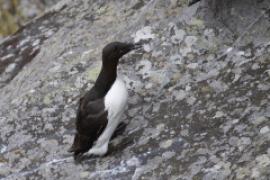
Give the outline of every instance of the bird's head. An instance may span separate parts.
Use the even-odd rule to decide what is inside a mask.
[[[114,42],[110,43],[103,48],[102,56],[103,64],[112,64],[116,63],[116,66],[121,57],[129,52],[133,50],[138,49],[142,47],[142,45],[137,43],[138,44],[129,43],[117,42]]]

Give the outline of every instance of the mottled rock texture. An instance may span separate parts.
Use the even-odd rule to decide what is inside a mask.
[[[270,175],[270,33],[269,13],[270,2],[266,0],[255,1],[248,0],[220,1],[220,5],[212,1],[204,1],[188,8],[185,0],[132,0],[128,1],[90,0],[63,0],[42,16],[36,19],[12,36],[6,39],[0,46],[0,124],[1,128],[0,139],[0,178],[7,179],[131,179],[242,179],[269,179]],[[79,96],[92,86],[100,69],[101,48],[107,43],[115,40],[122,41],[146,41],[143,52],[135,52],[124,57],[119,65],[119,73],[126,82],[129,92],[128,106],[123,120],[128,123],[127,130],[110,144],[110,151],[106,157],[88,159],[77,165],[67,150],[71,144],[74,131],[74,122]]]

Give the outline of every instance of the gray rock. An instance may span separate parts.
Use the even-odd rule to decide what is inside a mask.
[[[268,133],[270,130],[268,126],[266,126],[260,129],[260,133],[263,134]]]
[[[269,127],[270,109],[269,92],[270,86],[269,65],[269,18],[264,9],[270,6],[269,1],[235,0],[220,0],[218,5],[215,1],[206,0],[192,7],[187,7],[183,1],[166,1],[162,0],[150,1],[108,1],[62,0],[57,5],[46,11],[44,15],[28,23],[23,29],[3,41],[0,46],[0,124],[1,128],[0,139],[0,178],[11,179],[156,179],[268,179],[270,160],[269,140],[270,134]],[[94,157],[77,164],[66,150],[70,147],[75,130],[74,124],[79,97],[91,88],[100,70],[101,51],[104,45],[114,40],[132,42],[146,42],[144,52],[136,51],[120,59],[119,74],[126,82],[129,92],[128,106],[123,119],[128,125],[124,133],[112,141],[108,155],[104,157]]]

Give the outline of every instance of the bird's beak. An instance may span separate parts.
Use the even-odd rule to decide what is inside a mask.
[[[133,48],[134,50],[139,49],[140,49],[144,46],[143,45],[142,43],[135,43],[134,45],[133,43]]]
[[[129,53],[129,51],[141,49],[143,46],[143,44],[139,43],[130,43],[129,45],[128,43],[128,48],[126,49]]]
[[[128,43],[130,44],[126,44],[125,47],[125,49],[124,47],[121,51],[120,49],[121,56],[127,53],[128,53],[133,50],[137,50],[142,48],[143,46],[143,44],[139,43]]]

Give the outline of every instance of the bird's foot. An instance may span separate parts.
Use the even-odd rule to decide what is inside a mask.
[[[115,131],[113,134],[111,139],[113,139],[122,134],[125,130],[127,126],[127,124],[123,122],[120,122]]]

